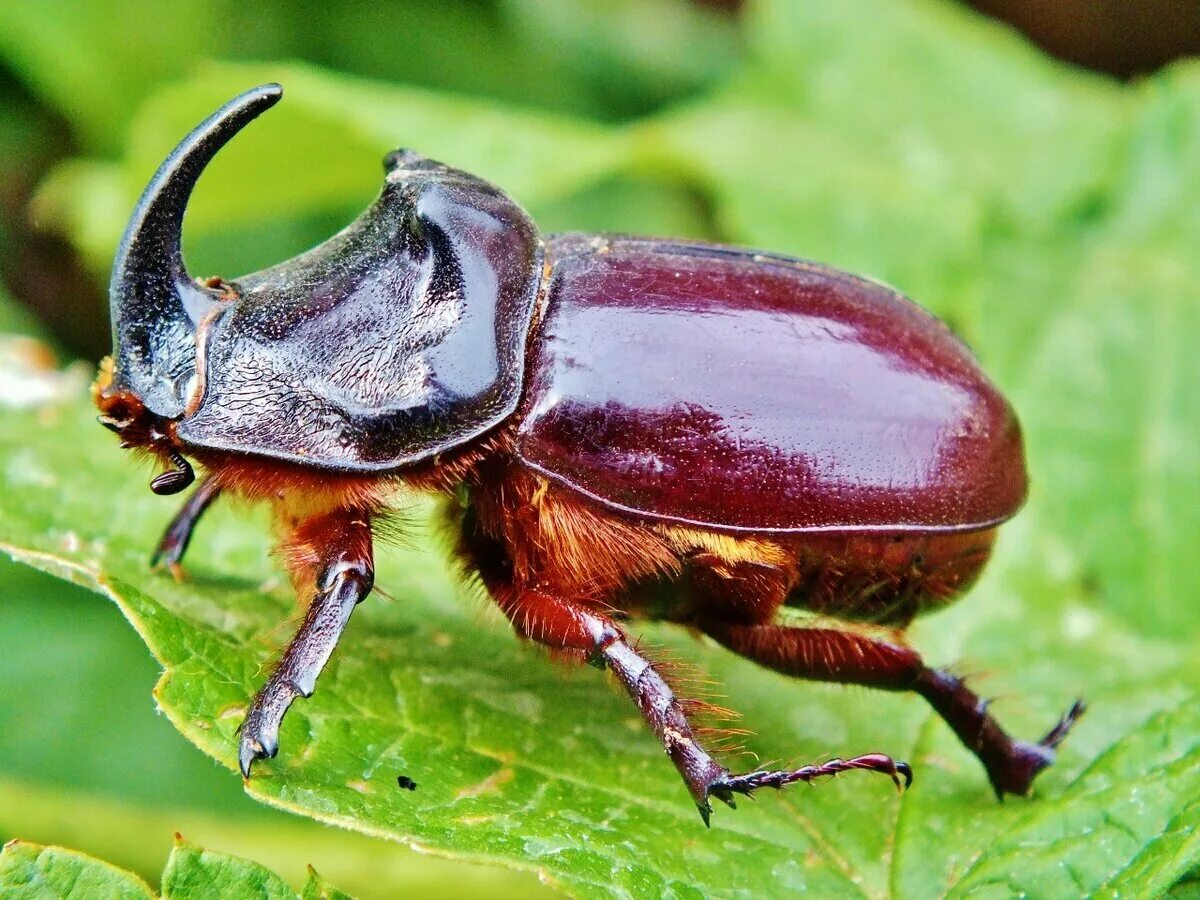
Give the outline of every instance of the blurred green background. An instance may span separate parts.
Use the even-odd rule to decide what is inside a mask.
[[[94,360],[109,350],[105,282],[116,237],[138,191],[165,151],[203,114],[250,81],[278,76],[290,93],[269,140],[251,132],[219,160],[197,193],[186,242],[192,272],[235,275],[284,258],[327,237],[366,204],[379,183],[373,155],[391,138],[495,178],[529,207],[545,230],[623,230],[724,240],[738,238],[737,211],[721,214],[703,179],[658,157],[652,128],[634,143],[608,140],[623,125],[688,105],[737,79],[748,54],[743,26],[752,4],[666,0],[434,0],[247,3],[212,0],[7,3],[0,3],[0,330],[36,334],[65,360]],[[185,741],[155,711],[150,693],[158,668],[114,607],[90,593],[7,562],[0,571],[0,840],[15,835],[87,850],[156,880],[176,829],[202,844],[251,856],[297,881],[310,860],[335,884],[370,895],[402,883],[410,896],[443,894],[514,895],[541,890],[532,877],[431,859],[295,819],[248,801],[236,780]],[[1200,17],[1190,3],[1030,3],[981,3],[990,14],[1012,18],[1056,54],[1124,77],[1144,73],[1196,49]],[[888,258],[893,271],[875,271],[917,292],[928,273]],[[719,147],[736,120],[716,117],[693,142]],[[337,144],[316,170],[306,165],[312,141]],[[386,112],[399,96],[414,114],[412,121],[390,121]],[[439,121],[445,109],[463,109],[467,127]],[[770,249],[814,255],[831,248],[788,245]],[[538,160],[566,153],[573,157],[545,170]],[[311,121],[337,124],[335,131],[312,135]],[[635,145],[636,166],[612,164]],[[251,183],[237,183],[234,172],[258,172]]]

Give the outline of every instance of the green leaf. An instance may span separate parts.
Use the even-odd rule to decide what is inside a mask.
[[[5,845],[0,854],[0,895],[15,900],[50,900],[101,897],[117,900],[152,900],[157,896],[147,884],[132,874],[81,853],[14,840]],[[302,893],[297,894],[284,879],[262,866],[240,857],[218,853],[197,846],[176,835],[176,841],[162,877],[161,900],[197,900],[258,897],[267,900],[351,900],[350,896],[326,883],[310,865]]]
[[[162,900],[219,900],[230,897],[258,897],[264,900],[293,900],[297,895],[281,877],[262,866],[240,858],[206,850],[184,840],[177,835],[175,844],[164,871],[162,881]]]
[[[1151,718],[1143,727],[1108,750],[1066,791],[1059,802],[1032,813],[990,845],[952,891],[951,897],[1033,895],[1154,896],[1166,891],[1200,861],[1200,715],[1193,705]]]
[[[746,852],[790,871],[789,859],[814,853],[805,883],[844,888],[845,876],[822,858],[803,824],[732,819],[723,830],[705,833],[689,800],[648,735],[630,727],[634,713],[591,672],[565,673],[511,639],[494,620],[487,624],[455,602],[456,589],[439,557],[415,549],[394,554],[381,565],[379,584],[405,601],[391,608],[381,603],[353,625],[355,634],[324,678],[320,698],[334,706],[299,705],[285,728],[293,754],[264,766],[249,785],[250,793],[277,805],[468,859],[498,861],[543,871],[551,879],[596,891],[615,880],[634,893],[695,883],[732,883],[721,858]],[[22,489],[20,512],[0,525],[4,545],[16,558],[107,593],[117,601],[167,669],[155,695],[169,718],[200,746],[233,768],[233,738],[249,685],[272,650],[250,636],[277,632],[292,603],[278,588],[264,596],[266,538],[260,517],[247,523],[225,513],[206,529],[207,550],[193,561],[194,584],[182,587],[145,571],[144,516],[162,521],[162,504],[146,503],[142,483],[104,441],[91,462],[117,478],[132,504],[121,503],[100,519],[83,512],[96,504],[64,484],[57,466],[66,456],[16,459],[29,482],[55,472],[37,493],[62,500],[56,512]],[[42,413],[49,437],[94,428],[84,407]],[[42,536],[36,549],[17,549],[9,540],[10,529],[27,533],[33,520]],[[885,783],[857,787],[888,803],[889,788]],[[401,773],[414,778],[420,787],[411,794],[395,786]],[[490,649],[482,658],[475,649],[482,640]],[[585,707],[595,712],[582,721],[576,711]],[[709,850],[688,850],[701,838]],[[135,584],[152,587],[159,602]]]
[[[434,857],[350,831],[331,828],[263,806],[241,793],[241,782],[206,758],[200,758],[203,769],[178,751],[197,757],[201,756],[162,721],[179,745],[160,763],[137,770],[159,793],[152,799],[131,800],[132,790],[115,797],[75,784],[36,783],[9,780],[13,773],[8,765],[0,782],[0,840],[16,835],[31,842],[72,847],[132,871],[149,881],[158,882],[173,843],[169,835],[180,831],[207,848],[232,851],[268,866],[294,884],[301,883],[311,863],[347,891],[368,896],[404,896],[418,900],[440,900],[451,883],[465,895],[500,899],[537,897],[549,893],[531,874]],[[125,768],[127,747],[93,753],[86,728],[61,733],[64,743],[78,736],[74,766],[108,770]],[[211,793],[208,809],[180,799],[180,782],[195,777]],[[110,724],[93,722],[93,730],[122,728],[132,717],[127,714]],[[63,691],[88,690],[88,686],[64,679]],[[93,644],[91,654],[110,651],[110,644]],[[51,578],[28,568],[28,573],[43,583]],[[118,613],[101,602],[99,612]],[[133,733],[128,740],[135,744],[141,735]],[[67,620],[74,627],[81,615]],[[97,597],[83,594],[95,606]],[[129,637],[137,638],[122,620]],[[79,590],[63,582],[62,588]]]
[[[310,866],[308,872],[308,877],[301,893],[302,900],[352,900],[351,895],[337,889],[324,880],[316,870]]]
[[[895,827],[904,836],[922,816],[940,820],[929,836],[954,828],[951,855],[968,859],[1021,814],[1018,802],[1001,807],[988,800],[979,769],[940,727],[922,735],[915,759],[923,779],[903,803],[900,819],[863,815],[863,803],[896,807],[884,784],[850,779],[783,796],[719,818],[712,833],[701,830],[684,792],[629,708],[591,672],[563,672],[511,641],[494,620],[482,622],[453,602],[456,590],[438,557],[427,548],[398,551],[382,562],[379,583],[404,602],[364,606],[315,698],[297,706],[284,728],[285,756],[261,768],[248,790],[275,805],[463,857],[532,867],[575,891],[598,892],[616,880],[634,894],[693,884],[717,891],[734,887],[727,859],[751,856],[794,885],[841,891],[858,882],[869,895],[883,890],[888,870],[878,851]],[[100,433],[81,401],[45,406],[37,414],[42,429],[31,445],[26,413],[4,413],[5,494],[18,501],[0,526],[5,549],[22,561],[102,591],[117,601],[167,669],[155,695],[174,725],[232,769],[235,730],[245,703],[281,634],[291,601],[269,583],[262,521],[218,510],[194,547],[193,584],[184,586],[145,571],[146,546],[167,512]],[[1028,659],[1046,659],[1007,678],[1046,722],[1062,699],[1037,696],[1053,678],[1089,683],[1104,701],[1067,751],[1064,769],[1131,723],[1130,709],[1184,704],[1195,698],[1179,692],[1182,653],[1123,636],[1098,616],[1068,607],[1056,628],[1043,617],[1033,642],[1002,615],[1014,598],[986,591],[968,621],[983,623],[975,659],[1002,661],[1024,642]],[[762,734],[753,744],[765,757],[793,756],[805,744],[831,752],[852,740],[863,748],[909,746],[916,708],[893,696],[851,701],[827,688],[806,689],[651,628],[652,639],[698,658],[724,681]],[[925,838],[912,837],[892,850],[927,867],[947,864],[945,851],[933,856]],[[119,499],[100,516],[90,484],[102,483]],[[943,644],[956,647],[965,629],[961,620],[940,632]],[[420,789],[411,794],[394,787],[399,773],[416,778]],[[1051,771],[1042,789],[1061,784],[1063,769]],[[83,467],[76,447],[91,447]],[[798,708],[786,698],[809,695]],[[1096,672],[1098,657],[1113,663]]]
[[[597,96],[597,107],[647,113],[656,105],[716,80],[732,69],[739,56],[733,18],[678,0],[577,0],[569,5],[554,0],[505,0],[502,4],[514,29],[525,36],[527,50],[542,58],[540,65],[571,76]]]
[[[134,875],[82,854],[60,848],[43,846],[15,840],[7,843],[0,852],[0,894],[14,900],[56,900],[62,898],[108,897],[117,900],[152,900],[155,895],[147,885]]]

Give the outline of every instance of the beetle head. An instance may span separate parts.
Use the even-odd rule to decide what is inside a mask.
[[[129,221],[115,258],[110,284],[110,301],[114,354],[103,363],[94,388],[94,400],[101,413],[99,421],[122,438],[122,446],[144,448],[174,462],[175,468],[154,479],[151,486],[157,493],[170,494],[186,488],[195,476],[175,446],[171,423],[181,417],[197,387],[196,340],[198,325],[225,299],[219,279],[199,283],[188,275],[182,256],[181,241],[184,210],[200,174],[219,149],[252,119],[279,100],[281,87],[271,83],[246,92],[216,111],[181,141],[153,175]]]
[[[498,188],[474,176],[403,149],[387,155],[382,193],[356,221],[321,245],[293,259],[243,277],[198,283],[187,275],[179,248],[184,205],[202,169],[231,136],[280,97],[281,88],[269,85],[249,91],[225,105],[184,139],[155,175],[133,215],[116,260],[112,282],[115,359],[111,380],[96,393],[109,426],[121,431],[123,441],[168,453],[207,451],[247,453],[329,468],[378,471],[428,460],[489,430],[511,414],[519,404],[525,351],[542,271],[542,244],[528,215]]]
[[[250,121],[279,100],[283,89],[271,83],[245,92],[216,111],[180,142],[152,177],[130,219],[115,258],[109,289],[114,343],[113,388],[131,393],[149,412],[170,420],[182,416],[195,382],[196,333],[198,324],[221,302],[219,284],[198,283],[187,274],[181,251],[182,223],[187,202],[201,173],[219,149]]]
[[[194,480],[193,468],[177,449],[173,434],[173,423],[161,416],[154,414],[130,391],[115,387],[113,383],[113,359],[107,356],[101,363],[98,375],[92,386],[93,400],[100,412],[97,420],[120,437],[122,447],[146,451],[175,466],[151,480],[151,490],[161,495],[174,494],[188,487]]]

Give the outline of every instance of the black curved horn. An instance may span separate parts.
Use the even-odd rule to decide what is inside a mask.
[[[280,84],[267,84],[251,89],[228,102],[188,134],[164,161],[150,181],[130,219],[115,258],[110,288],[115,361],[114,384],[135,394],[154,413],[171,419],[182,415],[186,402],[186,383],[195,370],[195,327],[215,301],[215,293],[197,285],[187,274],[181,251],[182,222],[187,204],[199,176],[218,151],[247,124],[278,101],[283,94]]]

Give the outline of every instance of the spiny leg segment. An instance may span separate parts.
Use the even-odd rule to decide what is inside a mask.
[[[311,568],[315,575],[315,592],[302,624],[264,686],[254,698],[240,730],[239,763],[243,776],[249,778],[254,760],[273,757],[278,753],[280,724],[296,696],[309,697],[314,692],[317,679],[335,649],[355,607],[371,590],[374,576],[370,516],[363,511],[345,510],[303,523],[288,550],[297,569]]]
[[[1037,774],[1055,761],[1055,751],[1086,707],[1078,700],[1047,735],[1035,743],[1012,739],[988,711],[988,702],[970,691],[958,677],[927,667],[919,654],[909,647],[865,635],[831,629],[704,622],[703,630],[728,648],[771,669],[802,678],[872,687],[881,689],[913,691],[923,697],[983,764],[997,796],[1028,793]]]
[[[643,717],[679,771],[707,826],[711,812],[710,796],[733,806],[733,794],[749,794],[762,787],[781,788],[797,781],[810,781],[857,768],[886,773],[899,787],[901,777],[907,786],[913,776],[908,765],[881,754],[870,754],[847,760],[832,760],[823,764],[787,771],[758,771],[736,776],[714,760],[699,743],[681,704],[653,664],[629,644],[624,634],[611,619],[584,603],[567,600],[536,589],[521,591],[494,591],[498,603],[519,633],[552,649],[574,653],[596,665],[610,669],[640,710]]]

